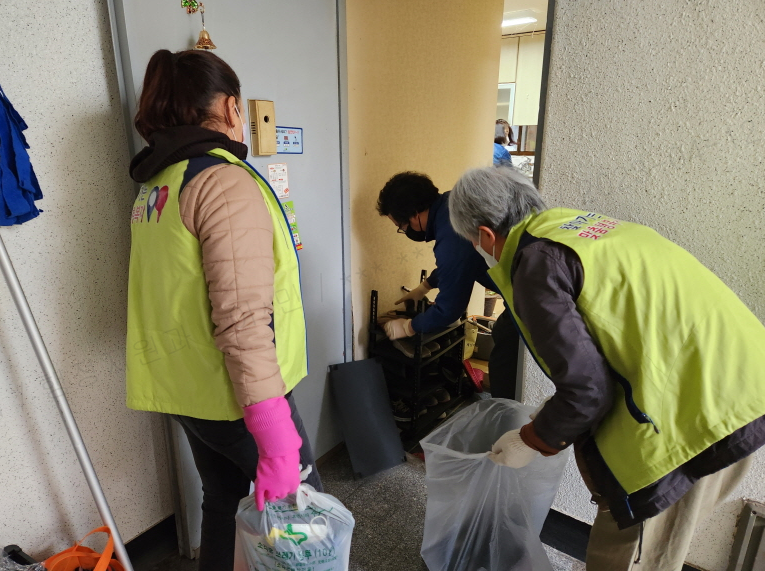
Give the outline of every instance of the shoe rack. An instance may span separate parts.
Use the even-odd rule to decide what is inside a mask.
[[[468,316],[464,313],[462,318],[447,328],[426,334],[417,334],[409,339],[413,347],[413,356],[409,357],[394,346],[377,323],[379,315],[378,290],[371,291],[369,338],[369,354],[382,365],[391,401],[402,400],[410,410],[405,420],[399,417],[397,421],[405,447],[409,443],[414,445],[441,422],[460,407],[474,390],[467,379],[462,363],[465,346],[465,324]],[[425,399],[434,395],[440,389],[445,389],[449,394],[450,400],[427,407],[427,411],[422,415]],[[398,312],[401,317],[412,318],[428,309],[425,300],[417,303],[414,313]],[[425,346],[435,341],[440,347],[431,353]],[[421,279],[425,279],[426,273],[423,269]]]

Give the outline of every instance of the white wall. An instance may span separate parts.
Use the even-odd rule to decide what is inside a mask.
[[[540,186],[548,203],[602,212],[649,225],[687,249],[724,280],[761,319],[765,319],[765,250],[763,212],[765,208],[765,167],[762,151],[765,146],[765,33],[765,4],[760,0],[743,0],[733,3],[648,0],[639,3],[622,0],[597,3],[557,0]],[[735,522],[743,497],[765,500],[765,451],[760,451],[750,476],[727,503],[698,529],[688,562],[711,571],[724,571],[728,559]],[[579,519],[591,521],[594,512],[574,467],[568,472],[555,507]],[[527,372],[527,403],[537,403],[552,386],[530,367]]]
[[[86,0],[29,0],[25,2],[2,2],[4,31],[0,39],[0,78],[4,90],[29,125],[30,154],[45,196],[40,217],[20,227],[0,229],[55,364],[124,539],[129,540],[172,513],[162,428],[156,415],[129,411],[124,404],[124,343],[129,234],[127,219],[135,195],[127,174],[128,158],[105,3]],[[0,425],[0,545],[16,543],[40,558],[67,546],[101,522],[56,409],[3,281],[0,285]]]

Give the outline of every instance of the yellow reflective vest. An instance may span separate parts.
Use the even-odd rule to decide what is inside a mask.
[[[689,253],[648,227],[594,213],[558,208],[532,214],[510,230],[499,264],[488,272],[501,291],[532,354],[549,376],[549,369],[537,353],[530,335],[513,305],[512,263],[523,233],[567,245],[579,256],[584,270],[584,286],[575,304],[596,344],[619,378],[613,406],[593,435],[598,450],[618,482],[629,495],[659,480],[716,442],[765,414],[765,328],[735,294],[718,278]]]
[[[179,197],[184,174],[188,164],[188,160],[169,166],[142,185],[131,215],[131,255],[129,268],[127,354],[127,406],[134,409],[175,414],[210,420],[235,420],[243,417],[242,411],[236,400],[223,355],[214,342],[210,300],[203,270],[201,244],[187,229],[180,218]],[[225,150],[217,149],[208,153],[247,170],[257,183],[273,221],[273,246],[275,273],[272,326],[274,330],[277,358],[287,390],[292,390],[307,374],[306,330],[300,285],[299,264],[291,232],[280,203],[271,188],[254,169]]]

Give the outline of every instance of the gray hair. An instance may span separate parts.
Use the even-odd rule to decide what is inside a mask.
[[[511,228],[520,222],[533,211],[541,212],[547,208],[534,184],[524,175],[515,169],[504,166],[496,166],[467,171],[459,180],[449,195],[450,221],[456,232],[469,240],[477,240],[479,226],[486,226],[500,236],[505,237],[509,234]]]

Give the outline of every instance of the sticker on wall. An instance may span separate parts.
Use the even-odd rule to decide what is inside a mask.
[[[282,127],[276,126],[277,142],[277,154],[303,154],[303,128],[287,127]]]
[[[284,200],[289,198],[288,173],[286,163],[268,164],[268,173],[269,183],[280,200]]]
[[[301,250],[303,246],[299,233],[298,225],[297,224],[293,200],[283,203],[284,211],[288,221],[293,238],[294,243],[297,250]]]

